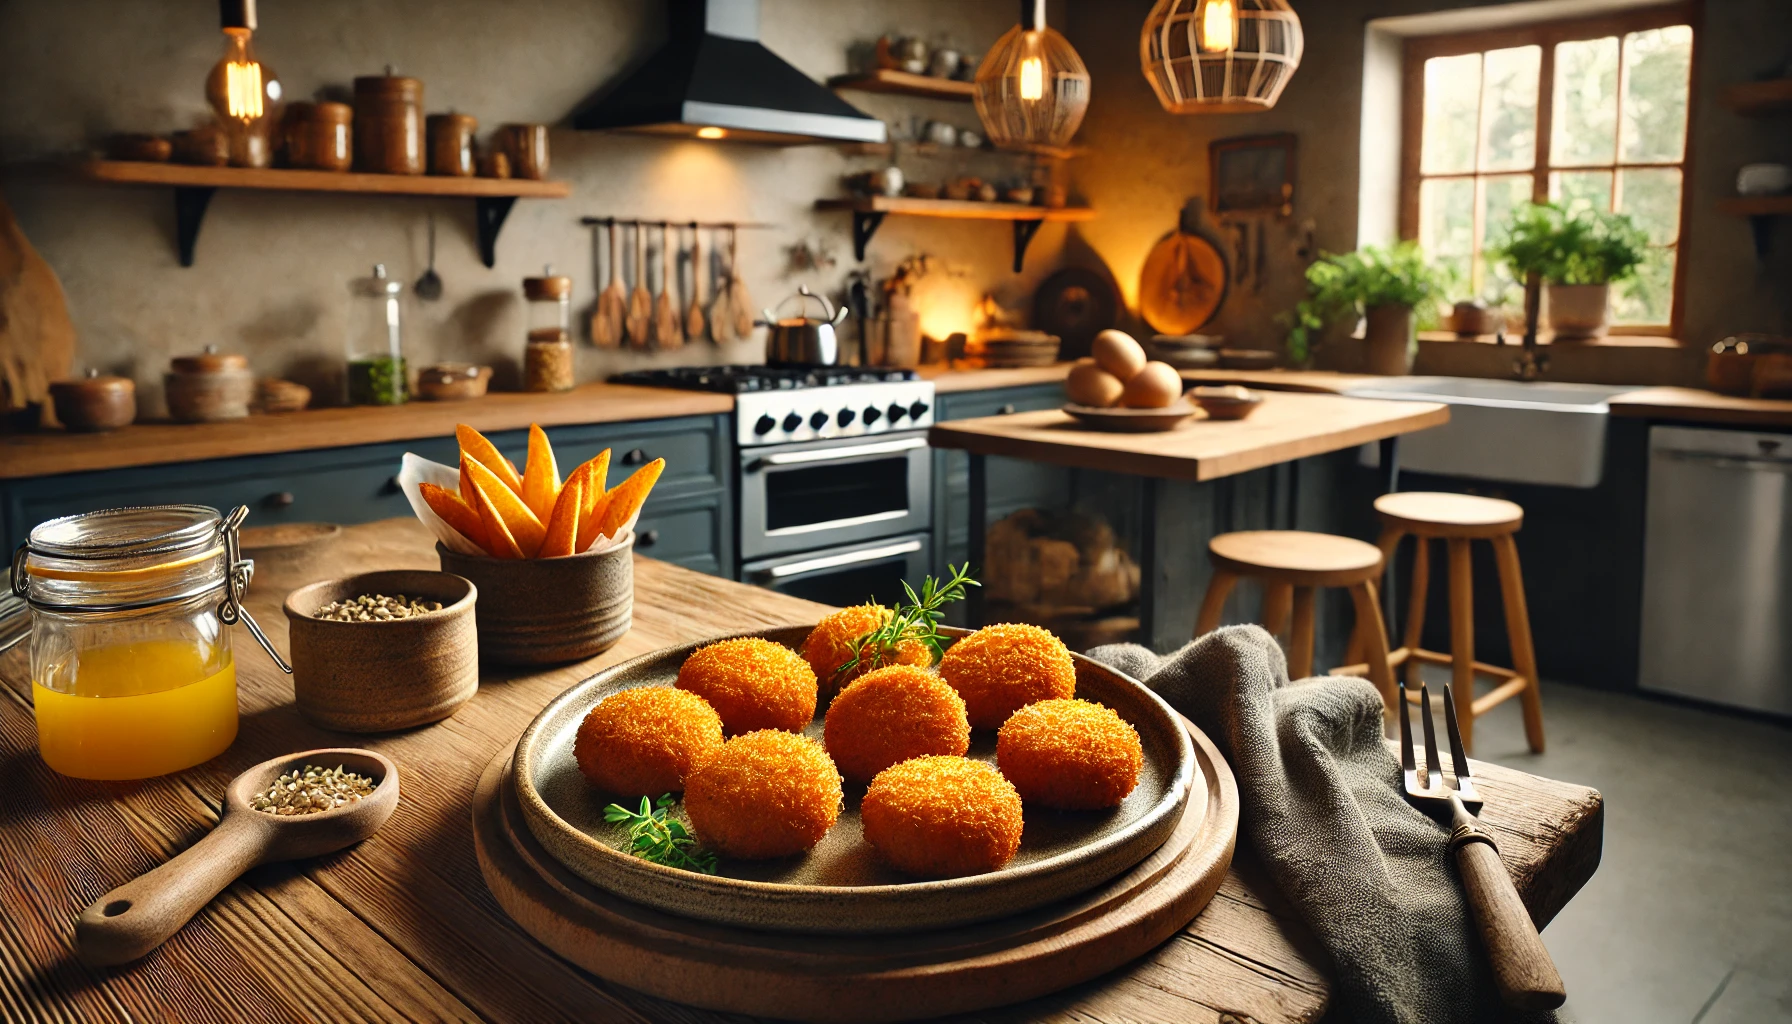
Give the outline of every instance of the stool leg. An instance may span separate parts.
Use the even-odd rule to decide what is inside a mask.
[[[1526,679],[1526,687],[1520,695],[1528,745],[1534,753],[1543,753],[1545,745],[1538,676],[1519,559],[1514,539],[1510,534],[1492,538],[1498,565],[1508,637],[1513,659],[1513,668]]]
[[[1286,631],[1292,604],[1292,585],[1284,583],[1266,582],[1261,612],[1262,627],[1272,635],[1279,637]]]
[[[1388,657],[1388,645],[1375,587],[1372,582],[1367,581],[1350,586],[1349,590],[1355,610],[1358,631],[1363,639],[1369,678],[1381,693],[1384,703],[1384,710],[1390,713],[1397,707],[1398,695]]]
[[[1403,644],[1407,652],[1404,668],[1404,677],[1409,688],[1417,688],[1422,664],[1412,653],[1419,649],[1425,615],[1430,573],[1428,553],[1430,541],[1422,536],[1415,536],[1415,549],[1412,576],[1410,586],[1410,600]]]
[[[1216,629],[1219,625],[1225,602],[1239,578],[1236,574],[1225,569],[1216,568],[1211,579],[1198,614],[1194,632],[1194,637],[1198,638]]]
[[[1292,599],[1292,620],[1289,653],[1289,669],[1291,678],[1296,680],[1310,677],[1313,673],[1313,662],[1315,635],[1314,612],[1315,591],[1313,587],[1302,586],[1294,589]]]
[[[1451,537],[1448,541],[1451,624],[1452,688],[1465,752],[1472,752],[1474,715],[1473,708],[1474,657],[1472,575],[1469,539]]]

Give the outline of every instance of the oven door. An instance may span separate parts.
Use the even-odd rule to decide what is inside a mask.
[[[759,560],[743,567],[742,580],[774,591],[834,606],[848,606],[873,601],[892,607],[904,598],[903,580],[918,586],[931,567],[931,534],[921,533],[839,548]]]
[[[923,434],[919,433],[781,445],[746,451],[741,454],[740,499],[740,556],[743,563],[770,555],[827,548],[928,530],[931,525],[931,454]]]

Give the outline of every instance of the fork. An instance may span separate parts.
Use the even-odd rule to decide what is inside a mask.
[[[1498,853],[1494,839],[1471,811],[1484,806],[1475,788],[1459,731],[1451,688],[1444,688],[1443,708],[1453,767],[1453,785],[1446,786],[1436,738],[1428,686],[1421,683],[1420,694],[1425,761],[1422,773],[1415,761],[1406,684],[1400,683],[1400,740],[1404,790],[1409,802],[1421,807],[1450,808],[1452,831],[1449,843],[1463,887],[1504,1003],[1515,1008],[1529,1010],[1554,1009],[1566,999],[1564,984]]]

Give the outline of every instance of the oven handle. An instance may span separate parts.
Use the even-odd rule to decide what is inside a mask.
[[[755,468],[837,461],[866,456],[890,454],[928,447],[925,438],[914,437],[905,439],[809,451],[777,453],[755,459],[749,468]]]
[[[922,542],[916,538],[880,547],[787,563],[756,571],[753,575],[760,580],[773,581],[812,572],[874,561],[898,555],[912,554],[922,549]]]

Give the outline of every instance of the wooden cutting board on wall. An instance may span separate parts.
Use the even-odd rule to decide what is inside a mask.
[[[1178,229],[1159,240],[1148,255],[1141,271],[1139,302],[1141,316],[1154,330],[1167,335],[1185,335],[1197,331],[1213,317],[1226,297],[1230,275],[1227,262],[1219,247],[1200,229],[1198,201],[1193,201],[1183,212]]]
[[[18,412],[34,404],[48,405],[48,382],[70,376],[74,359],[75,334],[62,287],[54,272],[31,245],[4,199],[0,194],[0,413]]]

